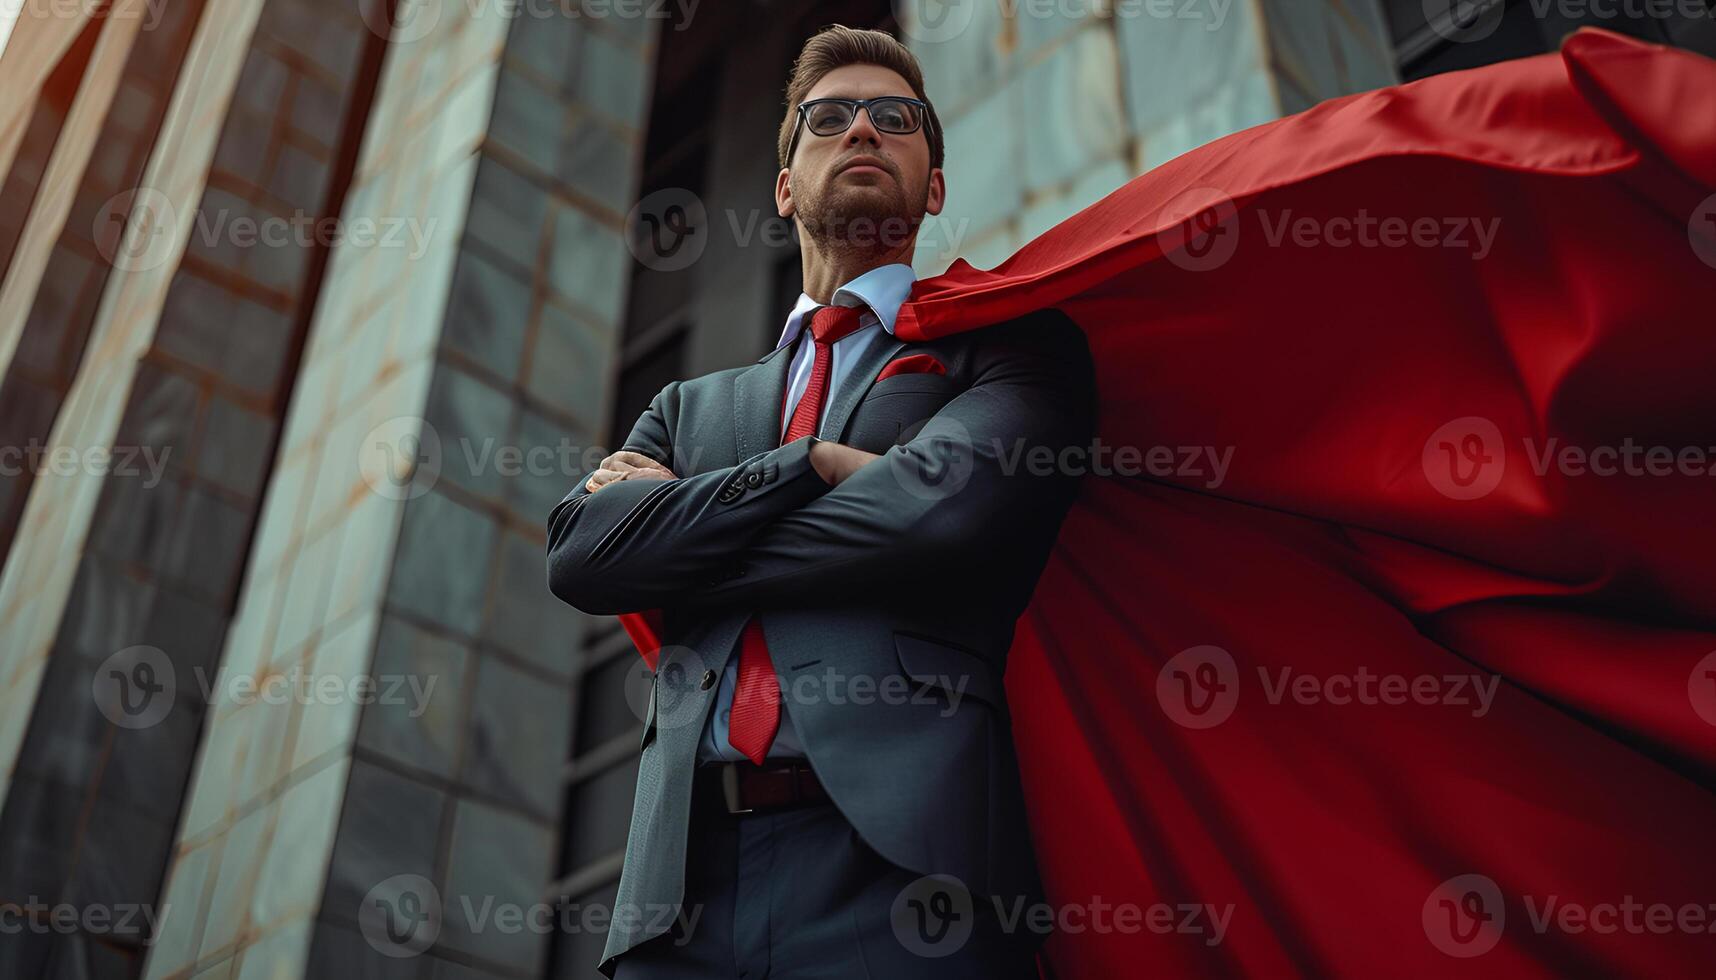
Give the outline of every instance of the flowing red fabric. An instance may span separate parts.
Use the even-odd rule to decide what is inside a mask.
[[[986,272],[963,263],[917,284],[896,325],[900,338],[925,340],[1058,306],[1087,331],[1100,384],[1100,444],[1145,453],[1087,476],[1012,646],[1007,683],[1035,840],[1059,929],[1045,947],[1044,973],[1067,979],[1149,976],[1708,975],[1716,958],[1716,472],[1716,110],[1716,62],[1588,29],[1558,52],[1347,97],[1222,139],[1139,176]],[[645,614],[625,621],[646,658],[657,646]],[[1419,228],[1416,242],[1386,243],[1388,218]],[[1486,249],[1475,228],[1496,221]]]

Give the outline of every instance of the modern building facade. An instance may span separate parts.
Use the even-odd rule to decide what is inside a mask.
[[[799,288],[798,247],[772,206],[776,132],[789,62],[807,35],[830,21],[893,30],[919,54],[947,136],[948,207],[920,235],[918,273],[932,276],[959,255],[983,268],[1138,174],[1204,142],[1334,96],[1549,48],[1579,21],[1520,4],[1459,4],[1465,19],[1440,21],[1421,0],[975,0],[952,4],[872,0],[106,0],[25,6],[0,65],[0,810],[0,977],[564,978],[593,976],[624,849],[647,678],[618,624],[565,608],[544,588],[544,518],[667,381],[745,363],[771,345]],[[1583,21],[1716,52],[1712,21],[1683,6],[1672,18]]]

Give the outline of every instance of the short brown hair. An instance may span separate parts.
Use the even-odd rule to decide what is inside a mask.
[[[944,148],[939,119],[925,91],[921,69],[916,58],[908,48],[893,36],[883,31],[855,29],[836,24],[825,27],[808,39],[794,63],[786,92],[786,113],[778,134],[777,155],[781,169],[788,166],[787,153],[798,118],[797,106],[826,74],[835,69],[853,64],[872,64],[894,71],[905,80],[915,96],[926,103],[927,111],[923,130],[929,145],[931,168],[942,168]]]

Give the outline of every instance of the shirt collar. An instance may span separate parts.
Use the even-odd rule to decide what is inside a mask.
[[[889,334],[893,334],[898,311],[908,296],[916,279],[915,269],[910,264],[894,263],[869,270],[836,290],[830,305],[850,306],[869,309]],[[802,292],[789,316],[775,349],[791,344],[796,340],[805,325],[809,313],[821,305]]]

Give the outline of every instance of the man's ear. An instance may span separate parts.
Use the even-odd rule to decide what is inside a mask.
[[[792,194],[790,169],[782,168],[777,175],[777,184],[775,194],[778,214],[782,217],[790,217],[796,210],[796,203],[793,199]]]

